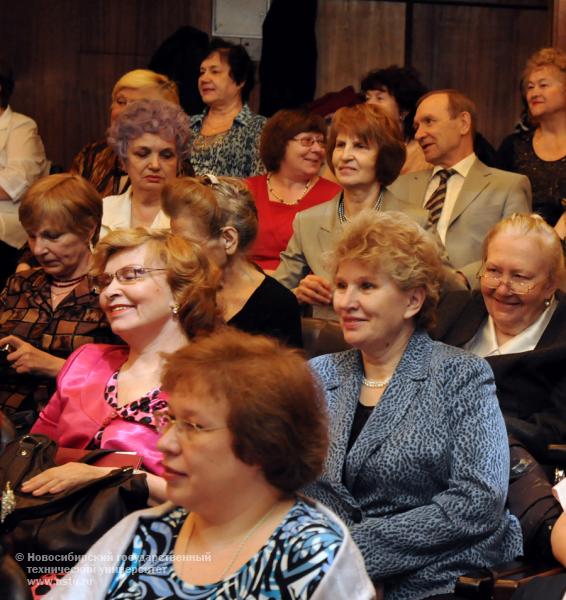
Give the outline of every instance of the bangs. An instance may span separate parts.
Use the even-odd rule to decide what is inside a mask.
[[[28,232],[37,231],[41,227],[48,227],[60,232],[75,231],[81,228],[75,223],[75,219],[64,199],[48,197],[44,195],[33,202],[21,206],[19,213],[19,217],[23,227]]]

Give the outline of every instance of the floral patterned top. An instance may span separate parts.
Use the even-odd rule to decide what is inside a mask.
[[[246,103],[240,112],[235,118],[231,128],[226,132],[215,136],[201,136],[201,131],[206,112],[191,116],[191,163],[196,175],[204,175],[210,173],[219,176],[230,176],[244,178],[264,172],[264,168],[259,155],[259,145],[261,133],[267,118],[252,112]]]
[[[102,436],[105,428],[112,419],[119,418],[127,421],[139,423],[154,427],[153,422],[153,412],[167,408],[167,401],[161,396],[161,388],[157,387],[140,398],[122,406],[119,405],[118,401],[117,380],[119,371],[115,371],[110,378],[106,386],[104,394],[104,399],[114,410],[111,416],[104,422],[102,426],[93,438],[90,446],[93,448],[100,448]]]

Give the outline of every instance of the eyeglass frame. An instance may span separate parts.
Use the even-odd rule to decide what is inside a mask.
[[[99,293],[110,285],[115,277],[119,283],[128,285],[145,279],[145,278],[148,273],[160,271],[167,271],[167,268],[152,268],[141,265],[127,265],[115,271],[113,274],[105,272],[93,276],[89,276],[90,283],[90,287]],[[134,269],[134,279],[121,279],[122,275],[119,273],[129,269]],[[101,284],[98,279],[105,275],[108,278],[107,283]]]
[[[491,289],[496,290],[503,282],[511,293],[519,295],[525,295],[533,291],[540,282],[534,282],[530,281],[525,283],[531,286],[527,289],[518,291],[515,286],[518,283],[512,281],[512,275],[511,279],[504,280],[501,274],[487,273],[486,270],[486,264],[484,263],[476,275],[477,278],[485,281],[485,285]],[[492,286],[486,282],[490,279],[497,281],[497,285]]]
[[[313,136],[301,137],[303,138],[296,137],[290,138],[290,140],[299,142],[300,145],[306,148],[312,148],[316,142],[321,148],[326,148],[327,144],[326,139],[320,140]]]
[[[211,432],[224,429],[228,429],[228,425],[209,427],[203,427],[191,421],[180,419],[172,415],[167,410],[155,411],[153,414],[153,422],[158,434],[163,435],[173,427],[175,428],[175,434],[182,433],[197,434]],[[160,419],[164,419],[168,424],[161,428],[158,423]]]

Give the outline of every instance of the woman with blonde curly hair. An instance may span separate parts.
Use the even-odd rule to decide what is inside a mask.
[[[541,215],[553,227],[563,213],[562,201],[566,196],[566,179],[564,175],[566,168],[566,52],[556,48],[543,48],[534,53],[527,61],[522,78],[522,92],[528,106],[529,118],[534,128],[509,135],[503,142],[499,150],[499,166],[504,169],[529,176],[532,188],[533,211]],[[566,221],[561,219],[560,237],[566,236]]]
[[[100,295],[100,304],[114,332],[126,342],[125,346],[86,344],[71,356],[58,377],[56,392],[40,415],[31,432],[48,435],[61,446],[75,448],[101,448],[136,452],[142,456],[151,494],[156,498],[163,498],[164,482],[158,475],[162,474],[161,455],[156,446],[158,434],[153,422],[153,411],[165,409],[169,398],[161,389],[161,372],[164,360],[163,353],[177,350],[198,336],[211,332],[217,321],[215,298],[216,282],[215,271],[199,246],[167,233],[141,229],[114,231],[98,244],[94,258],[93,283]],[[106,475],[111,469],[78,463],[69,463],[47,470],[26,482],[21,489],[36,495],[61,492],[73,486]]]
[[[422,599],[452,592],[459,574],[514,558],[522,551],[520,525],[505,509],[509,466],[509,454],[504,423],[496,397],[490,369],[484,360],[430,339],[425,330],[433,326],[442,278],[442,263],[434,239],[403,213],[364,211],[346,227],[334,250],[334,306],[346,341],[355,348],[349,351],[315,358],[310,362],[324,389],[330,417],[330,449],[322,477],[305,492],[331,508],[348,524],[353,538],[364,556],[366,567],[374,583],[383,585],[386,600]]]

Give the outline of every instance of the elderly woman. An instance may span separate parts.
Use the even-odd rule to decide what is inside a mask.
[[[273,340],[228,329],[184,347],[168,358],[162,383],[170,395],[169,409],[155,417],[161,436],[158,447],[163,451],[169,503],[124,519],[91,548],[80,564],[49,598],[111,599],[127,597],[223,598],[237,600],[244,598],[349,599],[363,600],[373,598],[375,593],[346,527],[331,512],[296,495],[299,488],[317,477],[324,461],[327,441],[326,420],[320,392],[302,357]]]
[[[19,205],[19,218],[27,233],[31,251],[40,266],[11,276],[0,298],[0,345],[5,355],[0,364],[0,402],[2,409],[11,415],[18,410],[42,408],[55,389],[55,379],[72,351],[89,342],[110,342],[116,340],[98,304],[98,298],[89,287],[86,277],[92,262],[92,246],[98,239],[102,210],[102,202],[97,192],[88,182],[76,175],[60,174],[47,177],[35,183],[27,192]]]
[[[532,55],[527,62],[522,79],[522,86],[527,102],[531,121],[535,123],[535,128],[511,134],[503,142],[499,150],[499,161],[501,168],[527,175],[532,185],[533,210],[554,226],[564,211],[561,200],[566,197],[566,176],[564,175],[566,166],[566,52],[553,48],[543,48]],[[566,236],[566,219],[561,222],[560,233],[561,237]]]
[[[120,163],[119,159],[106,139],[86,145],[73,160],[71,171],[77,173],[92,183],[103,197],[110,195],[123,194],[129,186],[130,182]],[[116,119],[131,103],[142,99],[167,101],[179,105],[179,96],[176,84],[164,75],[145,69],[138,69],[125,73],[116,83],[112,91],[112,98],[110,108],[110,126]],[[193,174],[187,170],[186,174]]]
[[[425,330],[432,325],[442,277],[441,261],[435,240],[404,214],[365,211],[345,231],[334,252],[334,305],[346,341],[355,349],[313,359],[310,364],[324,387],[330,415],[330,448],[322,477],[305,491],[335,511],[347,524],[363,556],[371,579],[384,585],[386,600],[418,600],[453,591],[458,575],[478,567],[487,567],[522,554],[520,523],[505,509],[509,472],[509,453],[504,423],[497,401],[491,372],[485,360],[430,339]]]
[[[192,140],[191,145],[191,163],[197,176],[212,173],[218,176],[231,176],[243,178],[263,172],[263,166],[259,157],[259,142],[262,129],[265,123],[265,117],[252,113],[247,103],[251,91],[254,85],[254,65],[245,48],[220,39],[214,39],[211,44],[206,57],[201,64],[198,85],[202,100],[207,106],[204,112],[191,117]]]
[[[222,270],[221,286],[216,296],[225,322],[247,332],[274,336],[296,347],[302,347],[300,311],[296,298],[283,286],[274,279],[264,273],[249,261],[247,254],[256,237],[258,225],[257,212],[252,196],[244,183],[236,179],[211,176],[200,180],[192,178],[180,178],[166,188],[163,198],[163,209],[171,219],[171,229],[175,233],[203,244],[210,256]]]
[[[260,145],[260,155],[268,173],[247,179],[247,183],[255,199],[258,212],[259,228],[258,235],[251,251],[250,257],[262,268],[271,271],[279,265],[281,252],[285,249],[292,233],[292,220],[298,212],[331,199],[340,191],[339,186],[318,175],[324,159],[326,142],[326,125],[322,117],[303,110],[296,110],[281,110],[268,120],[263,130]]]
[[[104,207],[101,236],[115,229],[141,226],[157,229],[169,229],[169,220],[161,210],[161,193],[166,184],[174,180],[179,173],[179,166],[188,151],[188,142],[190,133],[188,117],[178,105],[157,100],[139,100],[124,110],[109,129],[108,140],[118,157],[122,160],[131,182],[131,187],[121,195],[109,196],[103,199]]]
[[[395,121],[399,123],[402,129],[406,147],[406,159],[401,170],[401,174],[422,170],[430,167],[419,144],[414,139],[413,119],[415,115],[417,102],[428,90],[420,80],[419,75],[415,69],[408,67],[399,67],[395,65],[386,68],[373,70],[366,75],[360,84],[367,103],[379,106]]]
[[[479,274],[480,290],[469,295],[464,293],[447,294],[439,309],[439,323],[434,333],[435,337],[453,345],[461,346],[480,356],[486,357],[494,371],[499,401],[509,431],[522,441],[536,457],[543,460],[547,443],[564,443],[566,439],[566,376],[564,370],[566,358],[566,304],[564,296],[558,289],[564,278],[564,260],[559,239],[554,231],[540,216],[515,214],[499,222],[489,233],[484,242],[483,265]]]
[[[339,234],[344,224],[365,208],[381,211],[396,210],[406,212],[424,227],[429,219],[427,211],[393,195],[386,187],[397,178],[405,159],[405,148],[401,138],[399,128],[393,120],[377,107],[365,104],[339,109],[334,115],[330,129],[327,150],[327,161],[343,190],[331,200],[297,214],[293,222],[293,234],[285,251],[281,252],[281,262],[274,275],[283,285],[294,290],[299,302],[324,307],[314,313],[329,317],[328,308],[332,301],[331,275],[327,267],[325,255],[331,248],[334,237]]]
[[[162,474],[161,455],[156,446],[158,436],[153,421],[153,412],[167,407],[167,396],[161,387],[163,352],[177,350],[198,335],[211,331],[216,323],[215,288],[208,261],[199,246],[167,233],[139,229],[113,232],[98,244],[93,267],[95,285],[100,293],[100,303],[115,333],[126,342],[127,346],[92,344],[83,346],[69,358],[57,381],[57,389],[32,429],[32,433],[45,434],[64,447],[79,448],[100,448],[135,452],[141,455],[144,469],[148,471],[148,483],[153,498],[163,498],[164,481],[150,474]],[[69,463],[47,470],[24,483],[22,490],[37,495],[63,491],[73,486],[107,474],[112,469],[76,463]]]

